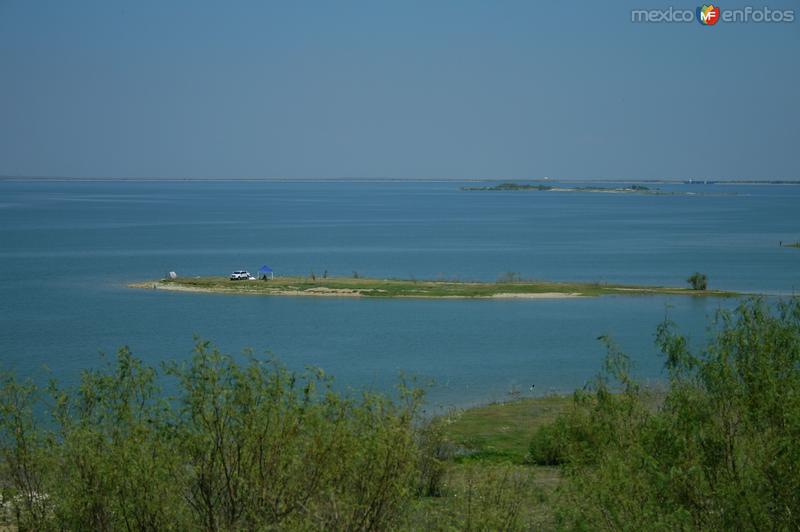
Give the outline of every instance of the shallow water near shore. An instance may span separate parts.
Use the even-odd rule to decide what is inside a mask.
[[[390,389],[401,372],[438,383],[428,392],[432,405],[462,405],[505,398],[516,389],[523,394],[572,391],[598,372],[605,352],[597,337],[608,333],[634,359],[641,378],[655,380],[664,376],[652,338],[657,325],[668,315],[698,342],[704,338],[707,318],[720,308],[735,307],[735,300],[657,296],[621,296],[544,300],[375,300],[347,298],[262,298],[128,289],[126,283],[159,277],[172,270],[182,275],[223,275],[240,267],[253,271],[267,263],[280,275],[332,274],[427,279],[493,280],[507,271],[536,279],[682,286],[690,272],[706,272],[713,288],[786,295],[800,286],[800,250],[777,245],[800,240],[799,187],[760,185],[656,185],[665,190],[714,194],[652,196],[629,194],[461,191],[462,182],[108,181],[8,181],[0,181],[0,358],[3,367],[42,382],[52,376],[74,383],[81,369],[101,365],[100,351],[111,353],[124,344],[150,364],[188,358],[196,333],[233,353],[250,346],[258,352],[269,350],[291,367],[320,366],[344,387]]]

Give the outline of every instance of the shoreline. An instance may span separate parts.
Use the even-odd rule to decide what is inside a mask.
[[[557,184],[544,184],[544,182],[534,185],[527,183],[504,182],[497,185],[487,186],[462,186],[460,190],[468,192],[524,192],[577,193],[618,194],[656,196],[734,196],[739,194],[735,192],[681,191],[665,191],[658,188],[651,188],[638,184],[632,184],[622,187],[601,187],[594,184],[590,186],[565,186]]]
[[[230,281],[225,277],[183,277],[185,278],[153,280],[129,283],[127,288],[193,293],[213,293],[227,295],[244,295],[286,297],[326,297],[404,299],[468,299],[491,300],[546,300],[597,297],[607,295],[625,296],[678,295],[697,297],[736,297],[744,295],[738,292],[717,290],[692,290],[688,288],[628,285],[605,285],[594,283],[568,283],[541,281],[481,282],[451,281],[427,281],[392,279],[351,278],[335,277],[316,279],[301,277],[277,277],[271,281],[251,280]]]
[[[278,289],[266,290],[240,290],[233,288],[210,288],[187,286],[176,283],[164,283],[160,281],[129,283],[128,288],[194,293],[213,293],[227,295],[273,296],[284,297],[344,297],[351,298],[382,297],[373,295],[367,295],[356,290],[344,289],[331,289],[324,287],[301,290],[282,290]],[[385,296],[385,298],[422,299],[497,299],[501,300],[516,299],[557,299],[591,297],[577,293],[549,292],[539,293],[498,293],[487,296],[467,296],[451,295],[447,296],[419,295],[407,295]]]

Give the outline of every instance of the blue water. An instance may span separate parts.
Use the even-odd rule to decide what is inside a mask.
[[[706,192],[714,195],[672,196],[538,192],[464,192],[459,182],[250,182],[246,181],[90,182],[0,180],[0,359],[2,366],[41,381],[51,376],[73,383],[81,369],[101,364],[100,352],[111,353],[124,344],[149,363],[188,358],[195,333],[234,353],[246,347],[272,352],[291,367],[321,366],[345,387],[390,389],[401,372],[437,382],[428,395],[434,404],[464,404],[504,398],[510,390],[568,391],[582,385],[598,371],[605,350],[596,337],[607,333],[636,360],[637,372],[645,379],[660,379],[662,362],[653,344],[654,328],[668,315],[699,343],[705,336],[706,318],[734,301],[672,297],[613,297],[561,300],[470,301],[466,300],[366,300],[339,298],[277,298],[169,293],[125,288],[127,282],[160,277],[172,269],[182,275],[218,275],[268,264],[279,274],[347,275],[492,280],[509,270],[528,278],[681,285],[692,271],[706,272],[714,288],[790,295],[800,284],[800,249],[780,248],[777,241],[800,241],[800,186],[658,185],[664,190]]]

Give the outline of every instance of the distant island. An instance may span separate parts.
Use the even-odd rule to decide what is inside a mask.
[[[361,297],[395,298],[474,299],[550,299],[612,295],[681,295],[705,297],[733,297],[741,295],[735,292],[716,290],[695,290],[687,288],[590,283],[577,283],[518,280],[501,280],[496,282],[443,281],[394,279],[377,279],[357,277],[295,277],[276,277],[272,280],[246,280],[232,281],[225,277],[181,277],[134,283],[128,286],[133,288],[195,292],[272,296]]]
[[[736,196],[736,192],[699,192],[677,191],[667,191],[642,185],[629,185],[622,187],[576,186],[570,187],[551,185],[507,182],[498,185],[476,186],[469,186],[461,187],[461,190],[471,191],[494,192],[532,191],[541,192],[589,192],[611,194],[640,194],[652,196]]]
[[[787,244],[781,243],[782,248],[783,247],[800,248],[800,241],[792,243],[785,243]]]
[[[697,185],[713,185],[717,184],[734,185],[800,185],[800,180],[730,180],[726,179],[718,180],[711,180],[699,178],[694,178],[683,181],[684,184]]]
[[[653,190],[646,186],[640,185],[633,185],[621,188],[602,187],[594,186],[572,187],[563,187],[539,184],[533,184],[505,182],[497,185],[485,186],[468,186],[462,187],[462,190],[471,191],[527,191],[531,190],[536,191],[577,191],[600,192],[658,192],[658,189]]]
[[[622,187],[580,186],[569,187],[552,185],[505,182],[496,185],[478,186],[464,186],[460,189],[464,191],[491,191],[489,192],[517,191],[573,192],[608,193],[612,193],[673,196],[678,195],[737,195],[734,193],[712,193],[714,194],[682,191],[667,191],[638,184],[634,184]]]

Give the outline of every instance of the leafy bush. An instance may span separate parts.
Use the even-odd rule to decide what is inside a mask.
[[[443,495],[445,478],[447,470],[447,464],[456,454],[455,446],[445,437],[444,426],[444,418],[436,418],[425,423],[418,432],[417,439],[420,454],[419,463],[419,476],[417,488],[417,494],[426,497],[438,497]]]
[[[553,424],[541,426],[534,434],[529,446],[529,450],[527,462],[539,465],[551,466],[552,465],[561,465],[564,461],[564,451],[567,441],[567,436],[566,417],[560,417]]]
[[[203,342],[198,342],[191,362],[167,366],[165,373],[176,380],[177,397],[166,399],[158,385],[158,373],[135,359],[127,349],[120,350],[116,364],[103,371],[86,371],[76,390],[50,389],[52,421],[40,420],[32,411],[45,405],[41,391],[6,376],[0,389],[0,441],[3,460],[0,476],[3,501],[10,505],[14,523],[21,529],[55,529],[90,530],[134,529],[151,530],[300,528],[307,529],[383,529],[400,520],[413,494],[418,477],[419,456],[413,422],[421,397],[419,391],[402,388],[399,402],[366,392],[357,398],[343,397],[332,390],[331,381],[318,370],[296,375],[274,362],[252,358],[244,366]]]
[[[772,312],[764,301],[754,300],[741,305],[734,313],[721,312],[716,322],[716,335],[701,354],[690,351],[686,337],[678,335],[668,322],[658,329],[657,340],[665,355],[670,384],[663,401],[654,407],[645,392],[630,377],[626,357],[612,348],[605,374],[589,392],[576,394],[574,406],[555,431],[565,435],[553,452],[564,457],[566,482],[560,492],[557,511],[563,527],[574,528],[643,529],[797,529],[800,525],[800,423],[800,300],[781,304]]]
[[[517,283],[521,282],[521,277],[519,273],[510,271],[502,274],[498,276],[497,283],[502,284],[510,284]]]
[[[707,289],[707,277],[704,273],[696,272],[687,279],[687,281],[693,290],[703,291]]]
[[[506,468],[485,470],[480,465],[467,469],[467,475],[452,474],[454,447],[444,435],[444,418],[422,421],[418,415],[422,397],[420,390],[401,385],[395,401],[379,394],[341,395],[333,389],[331,379],[317,369],[295,374],[276,362],[251,356],[242,364],[200,340],[189,362],[163,365],[163,371],[148,367],[123,348],[105,369],[84,372],[78,387],[65,389],[54,383],[45,391],[5,374],[0,384],[0,528],[24,530],[288,530],[481,529],[518,529],[527,527],[525,510],[540,503],[528,472]]]

